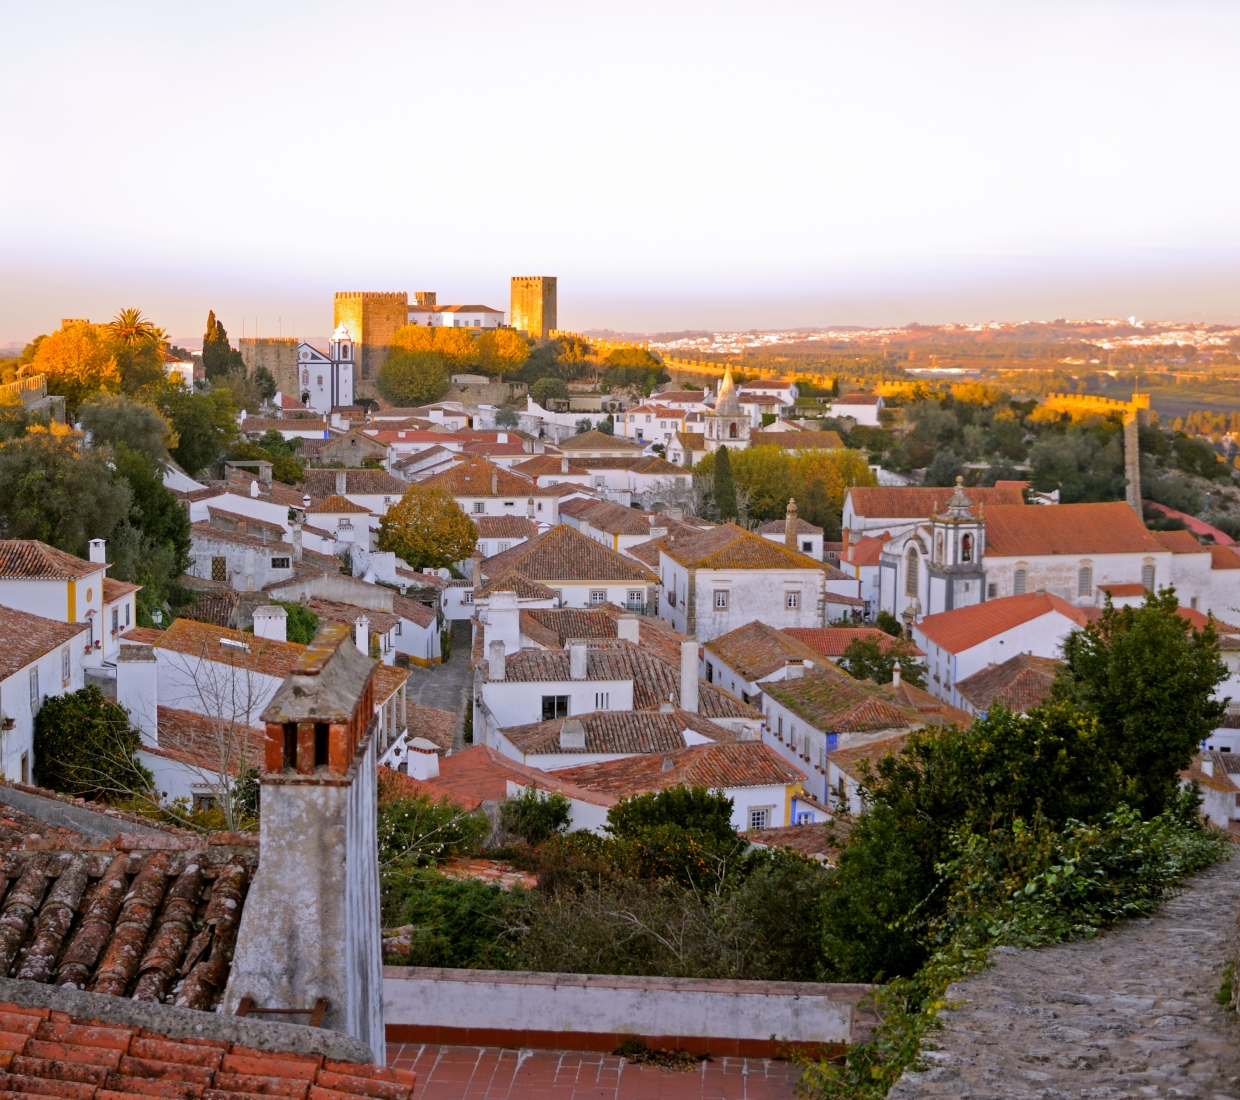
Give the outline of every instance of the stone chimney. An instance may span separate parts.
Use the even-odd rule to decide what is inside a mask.
[[[487,647],[488,661],[488,679],[492,681],[504,681],[506,674],[506,660],[504,643],[498,640],[490,642]]]
[[[303,560],[303,531],[301,523],[290,523],[292,542],[292,557],[294,561],[299,561]]]
[[[680,709],[692,713],[698,713],[698,689],[699,649],[696,637],[688,636],[681,641],[680,693]]]
[[[336,494],[341,496],[345,495],[347,488],[347,471],[342,469],[336,471]]]
[[[794,499],[790,498],[786,509],[785,528],[785,547],[794,550],[798,549],[797,532],[797,509]]]
[[[630,614],[625,614],[620,616],[617,622],[617,638],[636,644],[640,644],[640,621],[636,615]]]
[[[854,553],[851,541],[851,533],[848,527],[842,528],[842,544],[843,556],[846,561],[852,562]]]
[[[493,495],[498,494],[498,471],[493,470],[491,474],[491,491]]]
[[[106,542],[102,539],[92,539],[89,543],[89,562],[96,563],[102,564],[106,563]]]
[[[586,679],[588,664],[588,646],[586,641],[574,639],[569,642],[568,646],[570,658],[570,678],[577,681]]]
[[[586,745],[586,737],[583,724],[579,719],[567,718],[562,721],[559,737],[559,745],[562,750],[584,750]]]
[[[785,667],[785,679],[788,680],[798,679],[804,676],[805,668],[803,663],[799,661],[787,661]]]
[[[521,647],[520,638],[520,614],[516,592],[508,590],[493,591],[489,600],[484,625],[484,647],[488,653],[493,642],[502,642],[506,654],[519,652]]]
[[[357,649],[365,656],[369,656],[369,619],[364,615],[359,615],[354,624],[354,639]]]
[[[277,604],[270,604],[256,607],[253,612],[253,630],[256,638],[264,638],[283,642],[287,642],[287,621],[288,615],[285,608]]]
[[[567,475],[569,471],[569,464],[567,456],[561,456],[561,473]]]
[[[153,648],[148,645],[125,644],[119,647],[116,662],[116,702],[128,711],[131,724],[139,730],[144,745],[158,748],[157,704],[157,664]]]
[[[256,1009],[313,1008],[320,997],[327,1001],[322,1027],[351,1035],[369,1046],[378,1065],[385,1061],[378,873],[375,722],[373,675],[378,664],[358,652],[345,625],[325,625],[298,660],[262,715],[266,733],[261,791],[260,862],[243,912],[229,981],[220,1011],[233,1016],[242,998],[249,997]]]
[[[482,585],[480,569],[480,559],[476,556],[472,558],[471,579],[472,586],[475,591],[481,589]]]
[[[422,738],[413,738],[408,745],[406,760],[406,774],[414,778],[425,781],[439,777],[439,755],[434,744]]]

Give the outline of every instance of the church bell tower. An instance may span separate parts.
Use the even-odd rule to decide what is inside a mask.
[[[925,614],[933,614],[983,602],[985,598],[985,571],[983,565],[985,522],[980,505],[976,517],[971,511],[973,503],[965,494],[962,478],[957,477],[957,483],[944,512],[933,514],[931,521],[931,555],[927,565],[928,580]]]

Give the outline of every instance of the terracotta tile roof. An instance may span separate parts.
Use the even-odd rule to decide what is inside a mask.
[[[854,781],[860,782],[863,778],[861,764],[865,760],[870,766],[871,772],[876,772],[878,762],[890,755],[897,754],[902,750],[907,738],[906,733],[891,737],[869,742],[865,744],[834,751],[829,754],[828,761]]]
[[[681,565],[703,569],[812,569],[822,571],[823,563],[729,522],[687,538],[676,539],[661,551]]]
[[[678,402],[683,403],[705,403],[705,392],[694,390],[668,390],[652,394],[650,400],[668,403]]]
[[[479,456],[469,456],[460,464],[436,474],[422,482],[424,486],[441,489],[453,496],[480,497],[514,497],[523,501],[532,496],[548,496],[548,490],[539,488],[533,480],[496,465]]]
[[[1191,515],[1152,501],[1143,500],[1144,507],[1149,508],[1169,517],[1180,519],[1191,533],[1201,536],[1209,536],[1219,545],[1228,546],[1233,544],[1234,540],[1223,531]]]
[[[563,465],[560,457],[552,455],[539,455],[517,464],[512,467],[513,472],[532,478],[543,476],[551,477],[560,476],[588,476],[588,470],[583,466],[574,464],[570,462],[567,470],[563,470]]]
[[[415,624],[424,629],[430,626],[437,618],[436,611],[420,601],[406,596],[395,595],[392,602],[394,614]]]
[[[832,864],[837,861],[841,845],[841,838],[835,827],[837,823],[833,821],[810,824],[783,826],[758,830],[751,830],[744,834],[751,844],[762,847],[780,847]]]
[[[1016,713],[1021,713],[1043,704],[1049,697],[1057,669],[1062,665],[1059,660],[1019,654],[1000,664],[993,664],[956,683],[956,691],[978,711],[987,711],[997,703]]]
[[[360,468],[351,468],[346,470],[326,469],[307,469],[304,491],[314,499],[319,499],[336,493],[337,473],[344,473],[346,481],[346,494],[363,495],[387,495],[399,498],[409,487],[407,483],[383,470]]]
[[[191,524],[191,535],[193,539],[206,541],[213,540],[251,547],[279,547],[281,542],[269,538],[265,541],[261,535],[248,533],[206,522],[200,521]],[[291,544],[284,544],[284,553],[291,553],[292,548]]]
[[[1147,590],[1144,585],[1137,583],[1114,583],[1112,584],[1101,584],[1097,586],[1098,590],[1109,594],[1113,597],[1121,597],[1144,596]]]
[[[635,454],[627,457],[613,456],[570,456],[570,464],[576,464],[588,471],[601,470],[631,470],[648,459],[642,454]]]
[[[845,445],[837,431],[817,431],[808,429],[799,431],[759,431],[751,433],[751,446],[776,446],[794,450],[809,449],[842,449]]]
[[[668,461],[664,458],[656,455],[641,459],[632,467],[632,472],[648,476],[691,478],[693,472]]]
[[[157,707],[158,748],[143,745],[143,750],[202,770],[204,775],[217,774],[222,770],[235,776],[245,766],[262,767],[265,735],[263,730],[181,709]]]
[[[1084,626],[1090,619],[1085,610],[1074,606],[1056,595],[1031,593],[992,600],[974,606],[943,612],[923,618],[916,627],[929,639],[948,652],[958,654],[998,634],[1015,628],[1048,613],[1057,612],[1078,626]],[[1038,507],[1041,512],[1069,506]]]
[[[454,802],[471,812],[479,808],[484,801],[483,797],[465,792],[450,791],[432,781],[420,780],[383,765],[378,765],[378,800],[383,805],[395,799],[427,797],[436,802],[447,800]]]
[[[90,627],[87,623],[63,623],[0,605],[0,680],[7,678],[49,652],[78,638],[84,633],[89,635]],[[4,708],[12,715],[10,706]]]
[[[103,583],[103,600],[105,604],[113,602],[133,592],[140,590],[142,586],[119,581],[105,576]]]
[[[848,553],[841,555],[841,564],[845,562],[854,566],[875,566],[879,564],[882,551],[887,541],[877,537],[865,536],[852,541]]]
[[[575,753],[631,754],[674,751],[686,747],[683,731],[687,728],[716,742],[733,743],[740,739],[735,732],[704,719],[698,714],[677,710],[668,713],[658,711],[596,712],[579,716],[504,728],[502,732],[518,750],[528,755]],[[584,729],[584,746],[577,748],[562,748],[560,742],[561,728],[565,722],[578,723]]]
[[[918,713],[899,704],[882,692],[878,686],[867,681],[857,681],[846,673],[831,665],[806,672],[803,676],[791,680],[768,682],[763,691],[821,732],[852,733],[904,728],[923,721]]]
[[[660,559],[660,552],[663,548],[672,545],[673,536],[662,536],[624,548],[623,552],[649,567],[653,572],[658,570]]]
[[[371,634],[386,634],[393,629],[399,621],[398,615],[335,601],[312,599],[306,605],[318,615],[321,624],[325,622],[334,622],[347,626],[351,631],[360,616],[365,616],[369,623],[368,630]]]
[[[777,534],[784,535],[786,531],[786,517],[761,524],[757,529],[758,534]],[[813,525],[798,516],[795,526],[795,532],[799,534],[823,534],[823,528]]]
[[[638,622],[639,646],[666,662],[678,665],[682,637],[660,619],[651,615],[643,615],[610,605],[601,607],[581,608],[528,609],[521,612],[521,631],[546,648],[560,649],[571,639],[613,640],[618,637],[619,618],[632,616]]]
[[[1209,547],[1212,559],[1212,569],[1235,569],[1240,568],[1240,556],[1234,547],[1216,545]]]
[[[411,736],[424,738],[434,743],[442,755],[451,751],[453,747],[458,715],[422,704],[412,700],[407,700],[407,728]],[[376,680],[380,679],[378,673],[383,670],[377,670]]]
[[[414,1073],[374,1065],[328,1060],[324,1055],[258,1050],[219,1038],[171,1038],[159,1031],[113,1021],[71,1016],[48,1009],[0,1001],[0,1022],[3,1026],[4,1050],[0,1055],[0,1088],[8,1097],[36,1096],[92,1100],[136,1100],[138,1096],[198,1100],[236,1097],[242,1100],[260,1088],[265,1095],[292,1097],[348,1097],[411,1100],[415,1081]],[[178,900],[171,909],[172,922],[183,917],[186,905]]]
[[[163,649],[192,657],[204,657],[213,662],[227,664],[274,677],[285,678],[290,674],[294,664],[306,647],[298,644],[261,638],[225,627],[178,617],[153,645],[157,649]],[[235,646],[221,644],[224,640],[239,644]]]
[[[593,680],[633,681],[634,710],[657,708],[669,700],[679,705],[680,666],[661,659],[650,650],[620,640],[591,643],[587,656],[587,678]],[[525,649],[507,658],[505,665],[505,682],[565,682],[570,680],[570,656],[567,650]],[[703,680],[699,680],[699,713],[706,718],[716,720],[747,720],[760,725],[762,715],[754,708]]]
[[[530,579],[520,572],[514,570],[506,573],[489,582],[474,593],[475,601],[488,598],[497,591],[511,591],[516,593],[518,599],[533,600],[553,600],[556,594],[549,588]]]
[[[643,446],[630,443],[626,440],[592,429],[559,442],[560,450],[570,453],[581,450],[617,450],[621,452],[629,451],[639,453],[643,450]]]
[[[808,661],[813,665],[822,664],[821,654],[797,638],[756,620],[707,642],[704,646],[706,653],[714,656],[735,671],[746,681],[754,682],[782,668],[787,664]]]
[[[259,499],[271,503],[276,503],[298,508],[302,507],[305,491],[301,488],[274,480],[269,486],[259,482]],[[251,497],[251,483],[254,479],[249,477],[235,476],[224,484],[221,491],[228,492],[247,498]]]
[[[564,772],[549,773],[520,763],[485,745],[477,745],[441,758],[439,762],[440,774],[434,781],[434,786],[447,791],[452,798],[464,805],[505,801],[508,796],[508,784],[511,780],[524,786],[534,783],[541,789],[559,791],[569,797],[594,804],[608,806],[615,804],[616,798],[582,787],[567,779]]]
[[[1078,555],[1113,553],[1147,553],[1164,552],[1164,547],[1127,505],[1121,501],[1050,506],[985,505],[986,554],[997,557],[1016,557],[1061,554]]]
[[[573,499],[560,505],[560,513],[587,522],[596,529],[612,535],[649,535],[653,523],[657,524],[657,517],[611,501],[603,500]]]
[[[1196,782],[1199,786],[1232,794],[1237,791],[1237,786],[1227,773],[1222,773],[1216,768],[1212,774],[1207,773],[1202,766],[1204,758],[1215,756],[1215,753],[1195,755],[1189,768],[1179,772],[1182,779]],[[1222,756],[1231,754],[1216,754]]]
[[[554,586],[558,582],[615,582],[649,584],[657,581],[657,576],[639,563],[606,547],[582,534],[566,524],[560,524],[544,533],[503,553],[487,559],[480,564],[484,576],[503,575],[512,570],[517,570],[534,580]]]
[[[45,543],[33,540],[0,540],[0,578],[9,579],[60,580],[83,579],[106,568],[103,564],[90,562],[59,550]]]
[[[800,784],[807,777],[767,745],[755,740],[727,744],[715,743],[684,748],[671,752],[635,756],[557,771],[557,776],[574,784],[620,797],[626,797],[682,785],[720,789]]]
[[[505,515],[503,516],[483,516],[471,517],[477,529],[480,538],[533,538],[537,533],[537,526],[524,516]]]
[[[261,435],[268,430],[285,431],[303,431],[308,430],[327,431],[330,423],[322,419],[304,417],[294,418],[265,418],[248,416],[240,426],[240,434],[249,435],[254,434]]]
[[[859,638],[868,638],[878,641],[880,652],[885,653],[899,641],[885,632],[876,628],[866,627],[843,628],[839,627],[827,628],[785,628],[783,632],[800,641],[824,656],[835,658],[841,657],[849,644]],[[923,651],[908,642],[915,656],[924,656]]]
[[[876,394],[872,394],[855,393],[845,395],[832,399],[831,403],[835,404],[872,405],[878,404],[881,399],[880,395]]]
[[[123,644],[143,644],[152,645],[161,638],[164,632],[153,628],[135,627],[122,634],[119,641]]]
[[[1212,615],[1207,615],[1195,609],[1181,605],[1177,609],[1177,614],[1188,621],[1194,630],[1200,631],[1206,626],[1207,622],[1212,622],[1215,630],[1220,633],[1234,634],[1240,632],[1240,628],[1216,618]]]
[[[369,510],[363,506],[355,504],[343,496],[334,493],[319,500],[306,510],[306,514],[369,514]]]
[[[1198,541],[1190,531],[1184,530],[1150,531],[1150,533],[1161,545],[1177,554],[1194,553],[1207,553],[1208,549]]]
[[[913,486],[899,487],[855,487],[847,490],[854,514],[869,519],[891,518],[908,520],[929,518],[935,507],[943,508],[952,491],[947,488],[932,488]],[[1024,507],[1022,494],[1019,489],[971,487],[964,491],[973,504],[969,511],[976,516],[978,505],[983,506],[988,522],[993,508],[1000,505]],[[1039,508],[1043,511],[1053,511],[1055,508]]]
[[[880,690],[889,696],[898,704],[916,712],[922,721],[932,725],[954,724],[966,726],[971,724],[973,717],[969,712],[938,699],[927,691],[903,680],[898,687],[891,683],[880,685]]]
[[[374,675],[372,680],[375,706],[377,707],[387,702],[413,674],[410,669],[392,665],[379,664],[375,669]]]

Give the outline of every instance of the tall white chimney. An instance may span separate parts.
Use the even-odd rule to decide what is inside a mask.
[[[570,657],[570,677],[574,680],[583,680],[587,678],[588,656],[588,646],[584,640],[571,640],[568,646]]]
[[[101,564],[106,563],[106,542],[102,539],[92,539],[89,543],[89,561],[92,563],[97,563]]]
[[[640,622],[637,616],[632,614],[624,614],[617,620],[617,638],[636,644],[640,644]]]
[[[369,656],[369,621],[366,616],[362,615],[355,620],[354,627],[354,635],[355,643],[359,651],[364,655]]]
[[[117,703],[128,711],[132,725],[139,730],[143,744],[158,748],[157,701],[157,664],[153,648],[147,645],[125,644],[120,646],[116,661],[116,675]]]
[[[253,627],[255,637],[269,639],[283,642],[287,642],[287,622],[288,614],[285,608],[277,604],[270,604],[256,607],[253,612]]]
[[[520,636],[520,614],[516,592],[507,590],[493,591],[489,599],[484,628],[484,646],[489,653],[492,642],[499,641],[504,644],[505,653],[518,653],[521,647]]]
[[[504,642],[496,640],[489,643],[487,647],[488,659],[488,679],[492,681],[504,681],[506,674],[506,660]]]
[[[698,697],[698,686],[699,648],[696,636],[689,636],[681,641],[680,694],[680,709],[692,713],[697,713],[699,704]]]
[[[299,561],[303,560],[303,531],[301,523],[290,523],[292,542],[292,557],[294,561]]]
[[[892,683],[894,688],[898,689],[901,684],[901,667],[898,659],[893,666],[893,676]]]
[[[336,473],[336,495],[346,495],[347,483],[347,474],[345,470],[338,470]]]
[[[250,498],[256,498],[260,495],[259,484],[256,479],[251,481],[250,490]]]

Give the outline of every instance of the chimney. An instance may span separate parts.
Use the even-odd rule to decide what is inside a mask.
[[[681,643],[680,694],[680,709],[690,713],[698,713],[698,687],[699,647],[695,636],[687,636]]]
[[[258,498],[260,494],[259,485],[258,481],[256,479],[252,479],[250,487],[250,498]]]
[[[293,551],[292,556],[294,561],[301,561],[303,558],[303,532],[301,523],[292,523],[290,526],[291,530]]]
[[[153,648],[147,645],[123,644],[119,648],[116,660],[116,702],[128,711],[131,724],[139,730],[144,745],[158,748],[157,706],[157,664]]]
[[[490,642],[487,648],[488,658],[488,679],[492,681],[504,681],[506,673],[506,660],[504,643],[498,640]]]
[[[475,591],[479,590],[482,586],[480,568],[480,560],[476,556],[472,559],[471,578],[472,586]]]
[[[497,432],[497,444],[508,444],[508,432]]]
[[[640,622],[637,616],[632,614],[625,614],[620,616],[617,622],[617,638],[636,644],[640,644]]]
[[[585,680],[587,676],[588,658],[588,646],[584,640],[571,640],[568,645],[570,660],[570,678],[576,681]]]
[[[842,528],[842,547],[844,560],[851,562],[853,561],[853,550],[851,542],[851,533],[848,527]]]
[[[567,456],[561,456],[561,473],[567,475],[569,471],[569,465]]]
[[[292,670],[261,716],[266,732],[261,792],[261,863],[247,894],[221,1013],[232,1017],[244,997],[263,1007],[311,1007],[322,997],[327,1005],[320,1027],[350,1035],[367,1045],[379,1065],[385,1056],[379,902],[376,792],[377,756],[371,729],[375,715],[373,676],[378,664],[358,653],[344,624],[328,624],[298,658]]]
[[[484,627],[484,646],[488,652],[493,642],[501,642],[504,646],[506,654],[519,652],[521,647],[520,636],[520,612],[516,592],[509,590],[499,590],[492,593],[488,602]]]
[[[901,667],[898,659],[893,666],[893,675],[892,682],[893,688],[898,689],[901,685]]]
[[[364,655],[369,656],[369,619],[364,615],[359,615],[354,624],[354,639],[357,649]]]
[[[562,721],[559,737],[559,745],[562,750],[584,750],[586,746],[585,731],[582,723],[579,719],[567,718]]]
[[[414,778],[425,781],[439,776],[439,755],[434,744],[422,738],[415,738],[409,743],[406,758],[406,774]]]
[[[344,469],[336,471],[336,494],[342,496],[346,494],[347,486],[347,473]]]
[[[788,680],[798,679],[804,676],[805,668],[803,663],[799,661],[787,661],[785,667],[785,679]]]
[[[307,510],[311,507],[312,501],[311,497],[308,493],[303,495],[302,502],[303,510]]]
[[[797,530],[797,510],[794,499],[790,498],[786,509],[785,528],[785,547],[794,550],[798,549]]]
[[[498,472],[493,469],[491,476],[491,491],[493,495],[498,493]]]
[[[106,563],[106,542],[102,539],[92,539],[89,543],[89,562],[96,563],[102,564]]]
[[[287,641],[287,610],[278,604],[270,604],[256,607],[253,612],[253,630],[256,638],[264,638],[283,642]]]

